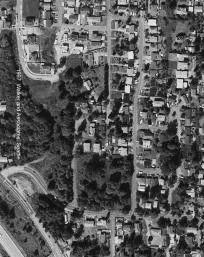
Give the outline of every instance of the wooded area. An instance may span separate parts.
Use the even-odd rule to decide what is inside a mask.
[[[62,103],[60,96],[60,86],[56,85],[56,89],[47,100],[47,105],[38,101],[32,96],[33,88],[23,82],[17,81],[16,76],[17,63],[15,58],[16,44],[14,36],[11,32],[3,32],[0,38],[0,74],[1,80],[0,95],[0,99],[5,100],[7,105],[7,109],[4,116],[1,117],[0,129],[1,155],[9,157],[14,160],[14,164],[21,165],[30,162],[39,158],[45,155],[52,158],[55,162],[52,161],[52,167],[45,174],[43,165],[47,163],[48,159],[43,163],[39,163],[37,168],[41,171],[43,175],[48,181],[49,189],[54,190],[62,201],[67,202],[71,201],[73,197],[72,182],[72,171],[71,167],[72,151],[74,140],[74,119],[75,111],[74,102],[67,97]],[[16,140],[16,85],[21,82],[21,91],[20,102],[21,106],[20,127],[21,159],[17,161],[15,148]],[[40,82],[37,81],[31,85],[33,87]]]
[[[128,212],[130,209],[131,183],[131,178],[134,170],[133,165],[133,156],[131,155],[127,157],[115,156],[109,159],[106,159],[105,156],[100,156],[96,154],[91,155],[80,156],[78,160],[79,166],[79,176],[80,180],[79,191],[79,204],[83,207],[87,207],[90,209],[98,210],[105,209],[118,209],[124,212]]]

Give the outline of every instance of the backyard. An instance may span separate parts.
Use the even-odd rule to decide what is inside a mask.
[[[38,18],[39,16],[39,0],[24,0],[23,3],[23,16],[24,18],[29,17],[34,17]]]

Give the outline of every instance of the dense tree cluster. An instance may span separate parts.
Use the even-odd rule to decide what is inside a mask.
[[[55,238],[64,238],[65,240],[71,238],[74,234],[71,223],[65,224],[64,219],[64,204],[58,200],[52,195],[35,194],[33,197],[32,201],[35,209],[36,210],[36,214],[39,218],[46,230],[50,232]]]
[[[166,227],[171,225],[171,220],[168,218],[164,218],[166,217],[161,216],[158,220],[157,222],[160,228],[166,228]]]
[[[94,154],[95,155],[86,156],[86,159],[80,157],[79,163],[81,163],[79,170],[80,184],[79,188],[80,192],[79,197],[79,202],[82,207],[87,207],[93,209],[98,209],[98,210],[106,208],[111,209],[117,208],[123,210],[124,212],[128,212],[130,208],[131,182],[131,178],[133,171],[133,157],[131,156],[124,158],[120,156],[107,160],[105,157]]]
[[[83,81],[80,75],[81,75],[82,70],[80,65],[74,68],[75,69],[71,68],[67,69],[62,75],[61,78],[64,83],[65,88],[63,89],[66,90],[70,95],[71,96],[77,96],[81,94],[81,89],[83,85]]]
[[[174,121],[169,123],[166,131],[160,133],[159,136],[155,142],[155,146],[157,151],[159,154],[159,163],[161,168],[164,175],[167,176],[171,175],[172,173],[175,174],[176,170],[180,165],[181,163],[181,159],[180,144],[177,135],[177,124],[176,120]]]
[[[128,253],[128,256],[132,256],[137,249],[138,253],[144,246],[145,248],[145,243],[144,243],[142,235],[138,234],[134,233],[136,232],[131,232],[130,236],[129,234],[125,235],[124,240],[121,244],[120,247],[120,252],[124,253],[125,257]]]
[[[4,116],[1,116],[0,125],[1,155],[13,158],[16,164],[22,164],[30,162],[42,157],[46,152],[49,159],[52,155],[52,167],[46,170],[47,163],[51,160],[46,159],[45,162],[40,163],[36,166],[43,174],[48,181],[49,189],[54,190],[58,195],[62,201],[71,201],[73,196],[72,183],[72,171],[71,166],[73,143],[74,145],[74,119],[75,111],[74,102],[67,97],[61,106],[60,90],[56,84],[55,94],[49,98],[46,105],[42,104],[39,99],[35,100],[32,93],[36,89],[31,87],[38,87],[37,82],[33,82],[32,86],[25,79],[21,82],[17,81],[16,74],[17,65],[15,59],[15,39],[11,32],[4,32],[0,38],[0,51],[3,59],[0,59],[0,68],[1,86],[0,91],[1,99],[6,101],[7,109]],[[16,139],[16,85],[21,83],[21,89],[20,102],[21,106],[20,119],[20,130],[21,156],[20,161],[16,159],[15,151]],[[80,68],[78,68],[78,75],[80,72]]]
[[[10,207],[5,200],[1,197],[0,198],[0,215],[1,219],[10,218],[12,219],[15,218],[15,210],[14,206],[13,208],[10,208]]]
[[[169,6],[171,9],[175,9],[177,6],[177,0],[170,0],[169,2]]]
[[[73,249],[71,255],[73,257],[80,257],[84,256],[91,257],[98,257],[109,256],[110,253],[109,248],[108,246],[103,245],[99,245],[98,240],[96,239],[91,239],[90,236],[86,236],[83,240],[73,241],[72,245]]]

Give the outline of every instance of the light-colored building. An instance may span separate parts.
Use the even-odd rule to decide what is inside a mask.
[[[88,219],[84,221],[84,227],[87,228],[93,228],[95,225],[95,220],[93,219]]]
[[[91,152],[91,144],[87,142],[83,144],[83,149],[84,153],[88,153]]]
[[[143,148],[150,149],[152,146],[151,140],[147,139],[143,139],[142,143],[144,144],[142,144]]]
[[[1,101],[0,104],[0,114],[5,112],[6,110],[6,102],[5,101]]]
[[[159,228],[151,228],[150,232],[153,239],[152,240],[150,244],[151,247],[154,248],[161,248],[163,245],[163,240],[161,232],[161,229]]]
[[[93,25],[95,23],[100,23],[101,21],[101,16],[88,16],[87,19],[87,23],[91,25]]]
[[[0,164],[4,164],[8,163],[8,158],[6,157],[0,156]]]
[[[153,27],[157,26],[157,19],[149,19],[148,22],[148,26],[153,26]]]
[[[130,60],[134,60],[134,51],[129,51],[128,54],[128,59]]]
[[[123,5],[121,6],[128,5],[129,4],[129,0],[118,0],[117,3],[119,5]]]
[[[203,13],[203,5],[198,5],[194,6],[194,14],[199,14]]]
[[[188,71],[186,71],[176,70],[176,78],[179,79],[179,78],[182,79],[187,79],[188,77]]]
[[[129,85],[125,85],[125,93],[129,94],[131,90],[131,86]]]
[[[186,62],[180,62],[180,60],[177,64],[177,70],[188,70],[188,63]]]
[[[100,143],[94,143],[93,146],[93,151],[94,153],[98,153],[99,154],[101,150],[101,148]]]

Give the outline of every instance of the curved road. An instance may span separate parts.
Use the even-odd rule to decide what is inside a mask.
[[[45,182],[43,177],[34,169],[26,165],[24,166],[16,166],[10,167],[1,171],[1,175],[6,179],[7,179],[13,175],[19,174],[23,174],[29,176],[33,180],[43,193],[47,194],[47,186],[46,182]]]
[[[59,75],[55,74],[54,75],[46,74],[36,74],[32,72],[31,71],[28,67],[28,66],[24,58],[23,41],[22,43],[21,32],[23,27],[22,26],[22,9],[23,1],[21,0],[17,0],[16,11],[17,15],[16,24],[16,31],[17,43],[19,60],[22,67],[23,72],[25,73],[28,78],[35,80],[49,81],[52,83],[57,82],[59,79]]]

